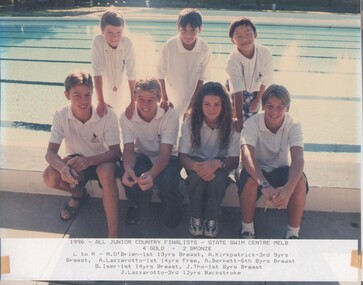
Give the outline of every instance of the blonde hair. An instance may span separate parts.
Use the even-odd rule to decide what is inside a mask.
[[[161,96],[161,87],[159,81],[154,77],[148,77],[150,78],[141,79],[136,82],[135,87],[134,93],[136,93],[139,91],[147,91],[152,92],[156,95],[159,100]]]

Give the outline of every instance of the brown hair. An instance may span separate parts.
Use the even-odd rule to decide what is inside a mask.
[[[218,96],[221,100],[222,105],[221,112],[218,118],[219,144],[219,149],[224,149],[228,146],[233,128],[233,122],[232,107],[230,97],[225,87],[221,84],[217,82],[207,82],[199,89],[193,102],[191,113],[190,115],[191,119],[191,127],[192,147],[200,147],[201,142],[201,138],[200,131],[202,127],[204,119],[204,115],[202,111],[203,102],[204,96]]]
[[[192,28],[200,28],[202,25],[202,16],[199,10],[192,8],[187,8],[180,11],[177,22],[177,26],[180,27],[185,28],[189,23]]]
[[[229,37],[232,38],[235,30],[238,26],[244,26],[242,25],[249,26],[250,26],[255,34],[257,33],[256,27],[255,26],[249,18],[241,17],[239,17],[235,19],[231,22],[229,29]]]
[[[65,89],[68,92],[74,87],[78,85],[85,85],[93,89],[93,82],[92,77],[88,71],[85,71],[75,70],[71,72],[70,72],[67,76],[64,83]]]
[[[103,13],[103,14],[100,21],[101,30],[103,30],[107,25],[118,26],[124,26],[125,21],[124,20],[123,16],[113,11],[107,11]]]

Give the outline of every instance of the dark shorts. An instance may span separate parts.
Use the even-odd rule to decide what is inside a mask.
[[[78,186],[80,186],[82,187],[86,185],[88,181],[93,180],[97,180],[100,187],[101,189],[102,187],[102,186],[99,180],[96,169],[96,166],[92,166],[80,172],[84,174],[84,179],[80,180]]]
[[[150,170],[151,169],[153,165],[150,159],[145,155],[141,153],[135,153],[136,162],[135,163],[134,171],[137,177],[141,175],[143,173]],[[121,159],[119,162],[119,166],[117,174],[117,178],[118,177],[122,180],[125,170],[123,166],[123,162]]]
[[[285,166],[275,169],[268,173],[264,171],[262,171],[269,184],[275,188],[280,187],[286,184],[288,180],[290,166]],[[240,174],[240,176],[237,182],[238,190],[239,195],[242,192],[245,185],[250,175],[246,170],[247,169],[243,168]],[[306,176],[304,172],[303,174],[306,179],[306,193],[308,193],[309,189],[308,181]],[[258,193],[257,197],[259,198],[262,194],[260,187],[258,189]]]
[[[86,185],[88,181],[93,180],[94,180],[98,181],[99,187],[102,188],[102,186],[99,180],[97,173],[97,166],[91,166],[86,169],[82,171],[80,171],[84,174],[84,178],[83,180],[79,182],[78,186],[82,186],[82,187]],[[78,154],[75,154],[67,156],[67,158],[72,158],[77,156],[81,156]],[[115,176],[116,178],[116,173]]]

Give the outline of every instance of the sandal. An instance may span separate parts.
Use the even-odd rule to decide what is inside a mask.
[[[60,219],[63,221],[67,221],[75,217],[75,216],[82,206],[88,202],[90,198],[90,195],[85,191],[84,195],[81,197],[76,197],[72,196],[71,199],[78,201],[78,206],[76,207],[72,207],[68,205],[69,201],[66,203],[60,214]],[[68,217],[66,218],[62,217],[62,211],[64,211],[66,215],[66,213],[68,213]]]

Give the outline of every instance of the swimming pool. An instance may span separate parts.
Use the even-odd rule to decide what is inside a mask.
[[[326,151],[355,153],[360,152],[361,138],[361,70],[360,31],[359,27],[343,27],[313,26],[310,19],[309,25],[287,24],[279,24],[272,13],[255,16],[269,18],[270,22],[256,21],[258,33],[257,42],[269,47],[273,56],[274,66],[274,81],[287,87],[292,95],[291,115],[303,122],[306,146],[307,151]],[[51,125],[52,115],[55,109],[66,103],[63,93],[63,82],[67,73],[74,68],[90,69],[90,46],[93,36],[99,32],[98,19],[36,19],[0,20],[1,39],[0,49],[1,61],[1,121],[3,126],[13,126],[14,122]],[[139,77],[154,74],[157,53],[164,42],[176,32],[175,20],[157,18],[132,20],[126,17],[128,33],[133,39],[137,55],[137,71]],[[225,77],[223,68],[232,46],[227,35],[229,21],[220,19],[217,21],[209,20],[205,22],[201,36],[210,44],[213,54],[211,69],[211,80],[225,82]]]

